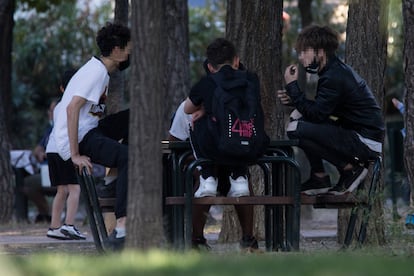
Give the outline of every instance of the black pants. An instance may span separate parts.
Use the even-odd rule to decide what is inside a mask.
[[[288,131],[287,134],[290,139],[299,139],[299,147],[303,149],[310,163],[312,173],[320,172],[324,172],[324,169],[322,159],[332,163],[340,172],[349,163],[353,164],[366,162],[376,154],[367,147],[359,138],[356,132],[352,130],[342,128],[333,124],[328,123],[320,124],[308,122],[309,121],[300,120],[295,131]]]
[[[207,115],[198,120],[194,124],[194,130],[190,131],[190,139],[191,145],[193,149],[194,155],[197,159],[202,158],[206,158],[210,159],[214,161],[219,165],[225,167],[229,174],[235,179],[240,176],[246,176],[248,172],[247,162],[233,158],[230,158],[226,156],[223,156],[214,143],[213,139],[207,127]],[[213,165],[203,165],[201,171],[201,176],[205,179],[211,176],[217,177],[218,175],[216,167]]]
[[[100,121],[98,127],[90,130],[79,144],[80,154],[89,156],[92,162],[111,168],[117,168],[118,176],[116,186],[116,193],[115,216],[118,218],[126,216],[128,179],[128,147],[129,109],[108,116]],[[118,142],[122,139],[122,143]]]

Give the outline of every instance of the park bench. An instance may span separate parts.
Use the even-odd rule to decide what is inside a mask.
[[[298,165],[293,157],[292,147],[297,145],[296,141],[286,140],[282,141],[273,141],[268,151],[267,155],[258,160],[257,164],[264,176],[265,194],[238,198],[216,197],[192,198],[193,172],[199,165],[213,162],[207,159],[198,159],[193,161],[183,170],[183,162],[191,153],[189,142],[173,142],[163,141],[163,211],[167,220],[165,232],[173,247],[177,249],[190,248],[191,244],[192,219],[191,212],[193,204],[206,205],[233,205],[240,204],[261,205],[265,206],[265,244],[268,251],[274,250],[295,251],[299,250],[300,222],[300,205],[312,205],[316,208],[351,208],[351,215],[349,220],[345,239],[343,243],[344,247],[349,246],[352,241],[360,208],[362,209],[361,222],[359,229],[358,241],[361,245],[365,239],[367,225],[381,171],[381,157],[372,160],[371,174],[365,178],[369,185],[360,185],[357,193],[347,194],[341,196],[329,195],[308,196],[300,195],[300,174]],[[108,235],[102,213],[114,211],[115,198],[99,198],[96,192],[94,179],[84,171],[79,177],[80,183],[93,238],[98,251],[103,252]]]
[[[170,164],[175,164],[176,169],[171,169],[176,179],[172,183],[174,188],[165,197],[165,206],[171,206],[170,210],[171,234],[170,238],[174,245],[179,248],[184,245],[188,249],[191,245],[191,205],[235,205],[248,204],[265,206],[265,242],[267,250],[299,250],[299,231],[300,209],[295,208],[298,197],[301,205],[311,205],[315,208],[350,208],[351,212],[343,245],[348,248],[352,241],[358,216],[361,212],[361,224],[359,228],[358,241],[360,245],[365,241],[366,229],[381,171],[381,157],[371,161],[371,175],[364,179],[370,183],[366,186],[361,184],[357,192],[339,196],[326,194],[315,196],[297,195],[300,190],[300,182],[294,176],[296,167],[289,163],[294,162],[290,148],[297,145],[296,141],[286,140],[288,141],[272,141],[269,150],[270,155],[258,160],[258,165],[271,164],[272,166],[261,166],[265,175],[265,195],[235,198],[219,197],[192,198],[193,170],[199,165],[213,161],[200,159],[192,162],[186,169],[185,176],[185,192],[181,190],[183,180],[180,175],[183,170],[182,162],[189,153],[182,150],[185,146],[184,142],[165,142],[164,148],[171,150],[171,155],[175,153],[181,157],[174,161],[178,157],[173,157]],[[293,205],[294,215],[289,214]],[[297,185],[293,190],[290,185]],[[168,186],[163,188],[168,192]],[[182,216],[185,210],[185,218]],[[271,168],[270,172],[265,170]]]

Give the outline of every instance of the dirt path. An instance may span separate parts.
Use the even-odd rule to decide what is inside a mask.
[[[88,225],[79,224],[78,229],[88,237],[85,241],[64,241],[53,239],[46,237],[46,232],[48,228],[48,224],[13,223],[0,226],[0,255],[4,254],[9,255],[28,255],[40,252],[72,253],[77,254],[96,254],[97,252],[93,242],[92,236]],[[308,218],[303,218],[301,222],[302,227],[301,232],[301,239],[300,243],[301,251],[330,250],[335,250],[340,247],[336,242],[336,214],[331,212],[314,213]],[[219,227],[212,227],[216,230],[210,230],[205,234],[208,241],[212,248],[212,253],[219,253],[238,252],[239,248],[238,243],[221,244],[217,242]],[[260,248],[264,250],[265,248],[264,242],[260,242]],[[220,217],[216,223],[220,223]]]

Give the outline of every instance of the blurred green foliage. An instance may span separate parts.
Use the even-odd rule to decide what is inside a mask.
[[[92,276],[97,275],[101,276],[106,275],[166,275],[170,276],[177,275],[236,275],[240,276],[261,275],[299,275],[303,276],[320,275],[336,275],[340,276],[351,275],[377,276],[384,275],[412,275],[412,260],[409,252],[402,253],[383,249],[340,252],[329,251],[316,253],[312,252],[303,252],[295,253],[277,252],[262,254],[243,254],[238,252],[202,254],[195,252],[180,253],[157,250],[150,250],[146,252],[128,251],[117,254],[112,254],[97,256],[88,256],[81,253],[76,255],[44,253],[21,257],[11,256],[4,263],[8,265],[0,268],[1,275],[66,275],[70,276],[85,275]],[[3,259],[8,256],[0,256],[0,265]]]
[[[390,5],[388,25],[388,60],[386,76],[387,76],[387,86],[388,88],[386,94],[390,97],[396,97],[403,101],[404,87],[403,56],[403,49],[404,43],[402,13],[401,0],[390,0]],[[393,107],[389,109],[398,114],[398,110]],[[390,100],[386,102],[390,103]]]
[[[64,70],[71,68],[78,68],[93,55],[98,53],[95,44],[95,34],[99,27],[109,20],[112,14],[110,0],[95,9],[90,8],[87,1],[54,1],[58,5],[49,5],[46,10],[42,5],[36,6],[29,5],[48,1],[35,1],[19,2],[15,14],[14,36],[12,57],[13,61],[12,82],[13,93],[12,100],[13,108],[11,140],[14,148],[31,148],[38,142],[47,123],[47,109],[52,98],[60,96],[59,85],[60,77]]]
[[[12,126],[14,126],[11,140],[14,148],[29,148],[33,147],[42,134],[43,129],[47,122],[47,116],[46,111],[51,98],[60,96],[58,86],[61,73],[67,68],[80,66],[92,55],[97,53],[94,39],[97,29],[113,17],[113,13],[110,0],[104,1],[102,6],[93,9],[88,5],[91,1],[83,0],[79,1],[47,0],[36,1],[30,0],[19,0],[16,8],[13,47],[13,107]],[[205,73],[202,64],[205,58],[205,48],[214,38],[225,36],[225,25],[226,1],[218,0],[205,0],[205,6],[189,6],[189,32],[191,80],[193,84]],[[387,92],[402,96],[403,87],[402,54],[403,39],[402,30],[401,0],[390,0],[390,6],[387,81]],[[347,10],[346,5],[347,1],[343,0],[330,4],[323,0],[313,0],[311,6],[314,24],[331,24],[345,40]],[[290,16],[290,28],[283,36],[283,67],[288,64],[297,62],[294,46],[297,35],[301,29],[301,23],[300,16],[296,1],[284,1],[285,10]],[[345,43],[341,43],[338,55],[343,59]]]
[[[226,1],[212,0],[207,0],[205,6],[201,7],[189,7],[189,30],[190,62],[191,82],[194,83],[202,76],[206,74],[202,66],[205,59],[205,51],[208,44],[216,38],[225,36],[225,15],[226,11],[225,4]]]

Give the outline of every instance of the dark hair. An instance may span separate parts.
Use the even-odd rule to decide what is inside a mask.
[[[216,38],[212,43],[208,45],[206,52],[206,55],[209,63],[215,68],[219,65],[228,63],[232,63],[232,62],[234,58],[237,54],[236,49],[233,43],[223,38]]]
[[[64,71],[61,77],[60,85],[64,88],[62,89],[66,89],[66,87],[68,83],[72,77],[77,71],[76,69],[69,69]]]
[[[327,26],[310,25],[302,30],[298,36],[295,47],[297,52],[299,53],[309,48],[316,50],[319,49],[323,49],[326,53],[329,56],[333,55],[337,49],[339,45],[338,37],[338,33],[329,27]]]
[[[113,49],[117,46],[123,50],[131,39],[130,29],[120,24],[110,23],[108,22],[105,26],[100,29],[97,35],[96,40],[98,46],[102,55],[106,57],[110,55]]]

